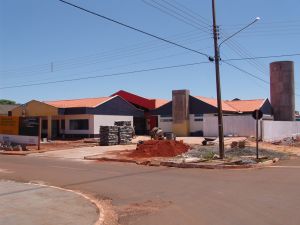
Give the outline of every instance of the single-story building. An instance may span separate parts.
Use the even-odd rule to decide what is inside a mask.
[[[172,92],[172,101],[161,99],[152,99],[139,96],[132,93],[121,90],[108,97],[91,98],[51,101],[40,101],[32,100],[11,110],[11,116],[36,116],[42,118],[42,137],[54,138],[69,137],[99,137],[99,127],[102,125],[114,125],[114,121],[131,121],[135,128],[136,134],[147,134],[154,127],[158,127],[162,128],[164,132],[173,132],[178,136],[199,136],[203,135],[205,130],[210,134],[216,134],[218,125],[216,124],[217,114],[217,101],[216,99],[199,96],[191,96],[188,90],[176,90]],[[263,110],[265,120],[272,118],[272,107],[268,99],[245,100],[235,99],[222,101],[222,106],[225,124],[239,121],[252,123],[251,113],[256,109]],[[234,119],[229,120],[229,116],[239,116]],[[237,132],[227,129],[229,134]]]
[[[139,109],[143,110],[144,112],[144,117],[140,118],[134,118],[134,122],[135,130],[136,134],[141,134],[139,135],[148,134],[151,129],[158,126],[157,116],[152,116],[150,112],[150,111],[158,108],[170,101],[163,99],[151,99],[140,96],[123,90],[120,90],[112,95],[112,96],[116,96],[116,95],[120,96],[124,99],[132,104]]]
[[[192,135],[199,136],[203,136],[204,124],[205,118],[212,117],[217,117],[218,108],[216,99],[199,96],[191,96],[188,90],[177,90],[172,92],[172,101],[169,102],[156,109],[151,111],[152,116],[157,116],[158,125],[164,132],[173,132],[179,136],[188,136]],[[223,117],[231,115],[242,116],[249,117],[254,110],[259,109],[264,113],[264,118],[270,119],[272,116],[272,107],[268,99],[243,100],[238,99],[228,100],[222,101]],[[212,125],[217,131],[217,125],[213,124]]]
[[[144,116],[144,112],[128,102],[119,96],[114,96],[110,97],[88,98],[80,99],[49,101],[44,102],[33,100],[12,110],[11,113],[12,116],[37,116],[42,118],[42,137],[48,137],[48,139],[64,137],[99,137],[99,129],[101,125],[114,125],[114,121],[131,121],[133,125],[134,118],[139,118]]]
[[[8,116],[10,115],[10,111],[15,108],[19,106],[19,104],[0,104],[0,116]]]

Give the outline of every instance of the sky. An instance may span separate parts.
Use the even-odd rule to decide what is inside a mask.
[[[145,97],[171,99],[172,90],[187,89],[195,96],[216,97],[215,66],[209,62],[206,56],[166,43],[69,6],[57,0],[42,1],[38,0],[0,0],[0,99],[10,99],[22,104],[33,99],[45,101],[50,100],[108,96],[122,89]],[[221,60],[300,53],[299,39],[300,15],[300,0],[253,0],[249,1],[231,0],[216,0],[217,23],[220,29],[220,41],[250,23],[258,16],[262,19],[221,45]],[[150,33],[212,56],[214,56],[212,28],[212,13],[210,0],[98,0],[68,0],[72,3]],[[296,109],[300,110],[300,77],[300,56],[286,56],[286,57],[250,60],[229,61],[245,73],[222,62],[220,66],[221,76],[222,98],[228,100],[236,98],[246,99],[269,98],[269,64],[274,61],[293,60],[295,65]],[[152,68],[173,67],[168,69],[152,70]],[[176,66],[194,63],[202,63],[180,67]],[[65,82],[50,83],[63,80]]]

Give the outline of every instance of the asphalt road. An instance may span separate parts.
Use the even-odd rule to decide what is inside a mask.
[[[82,162],[49,158],[28,156],[8,156],[0,155],[0,179],[8,179],[20,181],[42,181],[49,184],[70,189],[82,191],[103,199],[112,199],[112,203],[119,216],[121,224],[146,225],[162,224],[167,225],[272,225],[300,225],[300,159],[281,162],[270,168],[243,170],[218,170],[186,169],[139,166],[132,164],[116,163]]]

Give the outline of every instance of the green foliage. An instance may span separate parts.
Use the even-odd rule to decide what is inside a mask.
[[[204,159],[208,160],[212,160],[214,157],[215,153],[211,151],[212,152],[208,152],[204,155],[203,156]]]
[[[0,99],[0,105],[6,105],[4,104],[8,105],[12,105],[17,103],[16,102],[12,100],[2,99]]]

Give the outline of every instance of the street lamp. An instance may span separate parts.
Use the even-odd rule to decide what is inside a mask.
[[[222,103],[221,93],[220,76],[220,70],[219,66],[220,56],[220,48],[222,44],[231,38],[247,28],[256,22],[261,19],[259,17],[255,18],[255,20],[246,26],[226,38],[218,45],[218,38],[217,29],[215,4],[215,0],[212,0],[212,4],[213,24],[214,44],[215,51],[214,62],[215,60],[216,81],[217,97],[218,117],[218,124],[219,144],[219,155],[222,160],[224,157],[224,141],[223,124]]]
[[[218,47],[220,48],[223,43],[235,36],[239,33],[246,29],[255,23],[260,20],[260,17],[257,17],[253,20],[255,21],[253,21],[247,25],[231,35],[223,40],[219,45]]]

